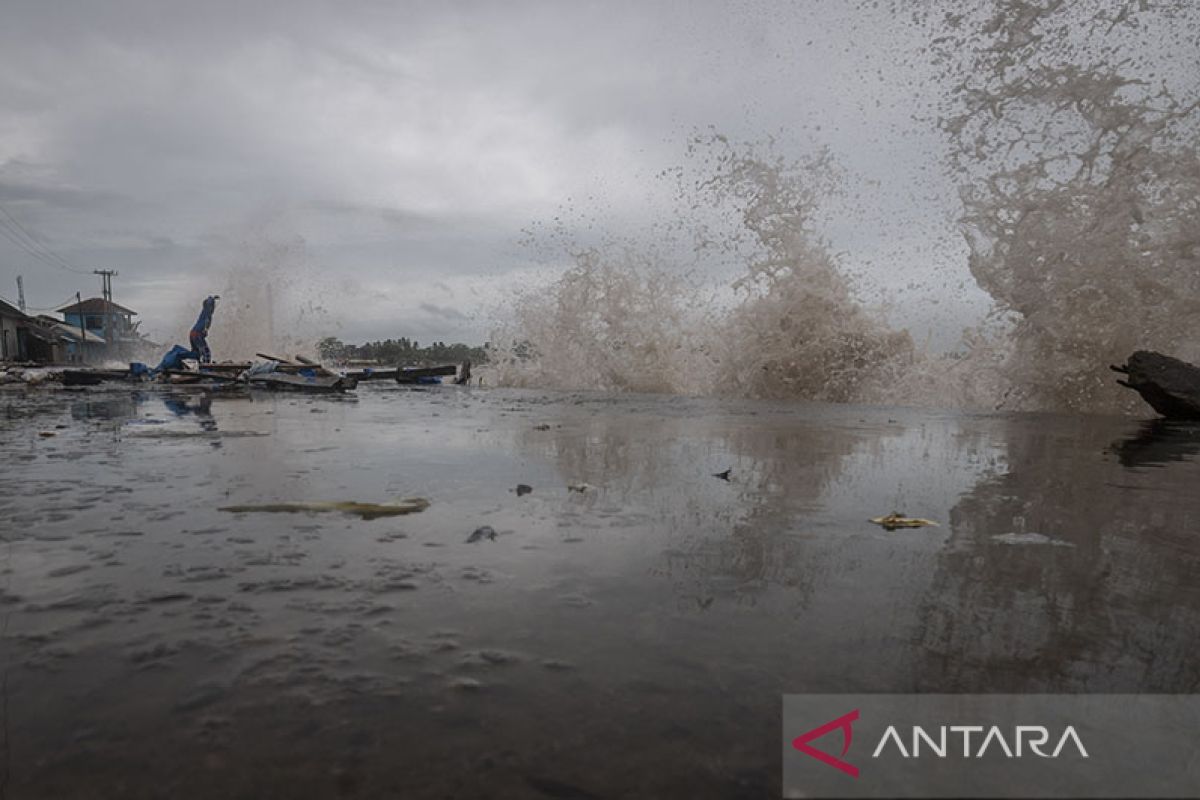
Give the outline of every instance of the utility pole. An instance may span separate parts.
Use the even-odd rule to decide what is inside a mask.
[[[22,313],[26,313],[26,305],[23,286],[23,276],[18,275],[16,280],[17,280],[19,308]]]
[[[111,329],[112,327],[112,314],[111,310],[112,296],[112,277],[117,276],[119,272],[108,270],[93,270],[94,274],[101,276],[102,280],[102,295],[105,303],[104,314],[104,337],[107,344],[111,345],[112,337]]]
[[[79,310],[79,320],[81,337],[79,347],[78,358],[81,365],[84,363],[84,346],[86,342],[86,331],[84,325],[84,315],[81,307]],[[77,291],[76,295],[77,299],[77,307],[82,305],[81,295]]]

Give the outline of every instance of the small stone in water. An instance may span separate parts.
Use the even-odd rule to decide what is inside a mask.
[[[478,528],[467,538],[467,543],[476,543],[485,539],[495,540],[497,536],[496,531],[490,526],[485,525]]]

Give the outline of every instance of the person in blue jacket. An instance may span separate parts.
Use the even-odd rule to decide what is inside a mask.
[[[202,364],[206,364],[212,362],[211,353],[207,343],[207,336],[218,296],[209,296],[203,302],[202,310],[199,317],[189,333],[189,343],[198,361]]]

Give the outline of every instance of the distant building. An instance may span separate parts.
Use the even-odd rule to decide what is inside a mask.
[[[145,343],[137,331],[138,324],[132,320],[138,313],[113,302],[96,296],[59,309],[58,313],[63,315],[61,326],[72,333],[73,341],[78,342],[80,328],[86,333],[83,349],[85,360],[96,360],[100,357],[121,360],[138,351]],[[106,345],[102,353],[94,353],[90,344],[92,335]]]
[[[109,350],[107,342],[100,336],[92,332],[69,326],[64,322],[45,315],[40,315],[35,319],[41,329],[53,339],[57,348],[51,361],[58,363],[98,363],[106,358]],[[79,345],[82,339],[83,345]]]
[[[24,327],[28,318],[23,312],[0,299],[0,361],[28,361],[26,339],[20,332]]]
[[[71,327],[82,328],[99,336],[106,341],[113,342],[124,336],[132,334],[136,327],[132,319],[137,313],[114,302],[99,298],[90,298],[77,303],[58,309],[58,313],[63,314],[65,324]]]
[[[67,337],[58,328],[62,323],[49,317],[37,318],[29,316],[7,302],[0,301],[0,361],[44,363],[58,363],[79,359],[72,356],[71,341],[78,341],[82,334],[77,330]],[[85,336],[95,355],[102,355],[105,342],[97,336]]]
[[[99,298],[92,298],[59,310],[65,319],[44,315],[32,316],[0,299],[0,361],[45,364],[99,364],[105,361],[126,359],[159,347],[137,333],[137,324],[132,321],[137,312]]]

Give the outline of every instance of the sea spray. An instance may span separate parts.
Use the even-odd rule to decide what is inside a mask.
[[[907,332],[888,329],[881,315],[861,305],[840,261],[817,230],[821,203],[837,186],[837,173],[826,153],[789,162],[776,154],[771,143],[734,143],[715,133],[690,140],[688,167],[665,175],[678,186],[670,225],[655,226],[646,237],[573,249],[568,241],[561,247],[573,262],[554,283],[520,296],[511,309],[512,324],[494,333],[498,382],[519,385],[823,400],[835,402],[886,402],[902,372],[912,367],[917,354]],[[695,278],[706,267],[710,273],[736,270],[741,274],[725,294]],[[552,238],[562,243],[561,229]]]
[[[208,340],[216,360],[250,360],[259,352],[289,357],[296,354],[316,355],[316,343],[335,329],[330,316],[321,303],[325,287],[309,259],[305,240],[297,234],[285,235],[255,227],[229,239],[205,269],[213,275],[210,292],[221,295]]]
[[[742,257],[746,272],[733,283],[742,299],[723,322],[718,370],[713,388],[717,393],[764,398],[789,398],[844,402],[886,402],[903,372],[914,365],[915,351],[908,332],[889,330],[879,313],[872,313],[859,301],[842,264],[820,233],[816,220],[822,204],[837,190],[839,176],[826,153],[790,162],[759,145],[735,145],[720,135],[696,142],[710,153],[710,175],[699,184],[702,193],[716,206],[733,213],[747,235],[734,234],[707,246],[725,247]]]
[[[661,262],[654,250],[612,242],[570,253],[573,263],[554,283],[518,294],[512,309],[512,323],[493,332],[493,364],[496,382],[507,385],[672,393],[701,393],[707,390],[712,372],[707,343],[712,327],[704,325],[698,288],[682,273]]]
[[[994,310],[950,354],[925,353],[862,300],[843,262],[821,235],[820,209],[839,188],[838,170],[825,155],[786,161],[763,146],[735,145],[718,135],[694,140],[688,152],[700,154],[701,176],[686,182],[670,216],[694,228],[697,254],[726,259],[725,280],[736,287],[736,301],[690,311],[682,328],[654,295],[670,282],[652,270],[679,271],[680,263],[579,248],[567,276],[518,313],[508,339],[525,345],[518,373],[543,385],[693,391],[738,396],[911,404],[990,409],[1142,412],[1138,399],[1117,386],[1108,368],[1138,348],[1158,349],[1195,361],[1200,352],[1200,82],[1197,77],[1200,7],[1186,3],[990,1],[969,6],[892,4],[893,24],[923,27],[933,106],[914,112],[942,134],[949,155],[943,167],[960,190],[959,224],[969,251],[964,269],[994,300]],[[603,313],[571,314],[589,294],[579,290],[598,274],[625,287],[606,296]],[[638,278],[616,279],[629,263],[638,263]],[[724,229],[696,211],[716,208]],[[662,352],[683,353],[686,358],[660,359]],[[553,323],[537,316],[554,308]],[[638,376],[621,375],[621,362]]]
[[[995,366],[1006,384],[1004,408],[1118,411],[1140,407],[1136,398],[1116,386],[1107,367],[1137,349],[1157,349],[1191,359],[1200,354],[1200,245],[1196,226],[1200,204],[1200,119],[1196,75],[1200,14],[1183,4],[1092,3],[1087,5],[996,0],[963,13],[930,14],[931,47],[948,87],[938,122],[952,143],[951,170],[962,188],[962,225],[970,250],[969,271],[1011,322],[1004,355]]]

